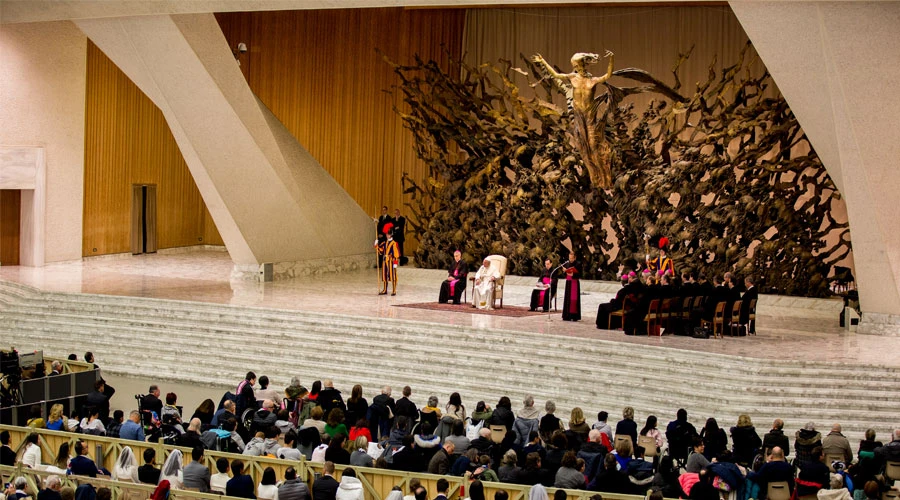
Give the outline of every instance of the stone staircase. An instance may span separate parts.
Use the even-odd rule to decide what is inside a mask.
[[[533,394],[540,405],[549,398],[557,403],[559,417],[567,417],[571,407],[581,406],[591,422],[597,410],[607,410],[613,424],[625,405],[633,406],[640,426],[648,414],[658,415],[662,427],[683,406],[698,427],[711,415],[725,428],[734,425],[739,414],[749,414],[762,435],[775,417],[785,419],[789,434],[811,420],[825,434],[833,421],[843,423],[844,433],[855,443],[870,426],[883,436],[900,423],[900,368],[820,362],[778,362],[676,349],[535,333],[503,331],[409,321],[143,298],[46,292],[12,282],[0,281],[0,346],[44,350],[47,356],[63,357],[71,352],[93,351],[101,357],[103,370],[120,375],[200,385],[218,389],[210,395],[217,401],[221,389],[232,389],[248,370],[268,374],[274,386],[283,386],[295,374],[308,386],[312,380],[330,378],[348,395],[351,385],[361,383],[370,399],[383,383],[398,388],[410,384],[415,402],[423,404],[428,394],[436,394],[443,405],[451,392],[458,391],[471,409],[482,398],[493,406],[502,394],[511,397],[515,411],[526,394]]]

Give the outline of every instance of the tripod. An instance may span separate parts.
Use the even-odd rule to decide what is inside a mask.
[[[0,407],[8,406],[9,407],[23,404],[22,397],[19,388],[19,377],[16,375],[5,375],[0,381]]]

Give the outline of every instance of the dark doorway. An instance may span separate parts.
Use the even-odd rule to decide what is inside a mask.
[[[156,185],[141,185],[135,184],[133,188],[131,247],[132,254],[155,253],[157,249],[156,191]]]
[[[7,266],[14,266],[20,264],[20,235],[21,213],[21,190],[0,190],[0,265]]]

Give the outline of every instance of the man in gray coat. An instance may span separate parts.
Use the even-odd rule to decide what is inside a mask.
[[[183,483],[185,488],[196,488],[201,492],[206,493],[210,491],[210,470],[203,464],[204,450],[202,446],[195,446],[192,451],[192,461],[183,468]]]
[[[304,482],[297,478],[296,470],[292,466],[285,471],[285,480],[278,489],[278,496],[279,500],[310,500],[310,492],[308,487]]]

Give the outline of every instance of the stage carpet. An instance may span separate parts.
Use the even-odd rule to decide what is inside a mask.
[[[426,302],[424,303],[394,304],[393,307],[410,308],[437,311],[443,311],[494,316],[511,317],[515,318],[537,316],[543,314],[542,312],[532,312],[526,307],[521,307],[504,305],[502,309],[484,310],[478,309],[467,303],[457,305],[453,304],[432,302]]]

